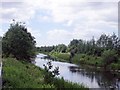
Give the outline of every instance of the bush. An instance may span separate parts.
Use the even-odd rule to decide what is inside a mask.
[[[120,70],[120,64],[112,63],[110,66],[111,69],[116,70]]]
[[[115,50],[107,50],[103,52],[102,57],[103,60],[102,60],[104,64],[104,67],[106,67],[112,63],[114,63],[118,62],[118,58]]]
[[[53,66],[52,65],[50,60],[47,64],[46,66],[44,63],[43,67],[44,65],[44,82],[48,84],[49,83],[53,83],[54,81],[55,76],[59,75],[59,67],[54,67],[56,68],[52,71],[49,70],[51,70]]]

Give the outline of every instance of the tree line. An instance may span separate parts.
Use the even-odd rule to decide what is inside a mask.
[[[81,39],[77,40],[79,39],[74,39],[71,41],[70,42],[68,46],[64,44],[59,44],[55,46],[47,46],[37,47],[37,50],[40,52],[49,52],[54,51],[64,53],[70,52],[71,53],[75,53],[73,54],[78,53],[82,53],[90,55],[94,55],[101,56],[101,53],[102,55],[103,51],[108,50],[115,50],[117,53],[118,54],[120,55],[120,40],[115,34],[114,32],[112,35],[108,35],[104,34],[101,35],[97,41],[96,39],[95,41],[94,36],[91,40],[87,41]]]

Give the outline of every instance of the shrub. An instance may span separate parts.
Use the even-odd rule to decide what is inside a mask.
[[[106,66],[111,64],[111,63],[119,61],[118,60],[118,58],[115,50],[107,50],[103,52],[102,57],[103,60],[102,60],[104,64],[104,67],[106,67]]]
[[[111,69],[115,70],[119,70],[120,68],[120,64],[113,63],[110,65]]]
[[[44,65],[44,82],[48,84],[49,83],[53,83],[54,79],[55,76],[59,75],[59,67],[54,67],[56,68],[52,71],[49,70],[51,70],[53,66],[52,65],[50,60],[47,64],[46,66],[44,63],[43,67]]]

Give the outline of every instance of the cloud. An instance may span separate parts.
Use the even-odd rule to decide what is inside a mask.
[[[30,0],[22,0],[18,2],[13,0],[13,2],[11,2],[9,1],[11,0],[7,0],[10,2],[5,2],[3,0],[2,5],[2,9],[0,10],[3,17],[2,16],[3,21],[7,21],[7,20],[11,19],[15,18],[13,19],[23,20],[25,21],[31,19],[33,17],[34,17],[36,10],[42,9],[50,12],[50,16],[52,16],[53,20],[53,21],[58,22],[63,22],[67,20],[70,21],[68,20],[73,20],[78,19],[79,16],[81,16],[81,11],[85,11],[87,9],[95,10],[96,8],[96,11],[100,11],[98,10],[102,9],[101,11],[105,9],[105,7],[104,9],[105,5],[109,11],[110,6],[112,5],[109,5],[109,8],[107,6],[108,6],[107,4],[103,4],[101,1],[101,3],[96,1],[97,2],[92,2],[93,1],[95,0],[88,1],[88,0],[83,1],[85,0],[75,0],[77,1],[71,0],[34,0],[36,1]],[[44,17],[46,21],[46,19],[44,16],[43,19]],[[106,0],[107,3],[108,0]],[[108,3],[110,4],[110,1]],[[117,2],[116,5],[117,7]],[[111,3],[113,3],[112,1]]]
[[[0,22],[5,23],[11,22],[10,21],[11,19],[15,19],[18,21],[24,21],[29,23],[29,20],[32,20],[37,14],[38,19],[35,20],[37,21],[41,20],[45,22],[47,22],[48,21],[55,24],[61,24],[61,28],[53,27],[55,29],[50,30],[48,29],[46,35],[44,32],[44,35],[40,34],[41,31],[34,29],[33,27],[29,28],[31,33],[35,36],[37,41],[40,43],[44,43],[45,45],[63,43],[68,43],[68,41],[74,38],[80,39],[81,38],[85,39],[89,39],[93,36],[97,37],[102,33],[113,33],[113,32],[117,33],[117,28],[118,10],[118,0],[108,0],[101,1],[99,0],[54,0],[27,0],[15,1],[13,0],[11,3],[10,0],[6,0],[9,2],[6,2],[2,0],[2,7],[0,7],[0,12],[2,16],[2,18],[0,18]],[[40,38],[44,39],[46,40],[40,40]],[[46,23],[45,28],[47,25]],[[62,26],[63,24],[64,26],[64,27]],[[68,29],[73,29],[71,30]]]
[[[60,29],[53,29],[55,30],[51,30],[47,32],[47,40],[49,44],[49,41],[51,45],[52,44],[54,43],[55,45],[61,43],[69,44],[68,43],[68,42],[71,38],[72,40],[71,34],[72,33],[66,30]]]
[[[0,19],[2,19],[0,21],[3,21],[0,23],[9,23],[12,19],[16,19],[18,21],[26,21],[30,19],[34,16],[35,12],[35,8],[31,6],[27,3],[21,1],[21,2],[0,2],[1,3],[2,3],[2,7],[0,7],[0,12],[2,16]]]

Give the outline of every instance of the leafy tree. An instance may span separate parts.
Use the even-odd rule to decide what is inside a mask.
[[[75,39],[74,39],[70,42],[69,46],[75,46],[79,44],[79,40]]]
[[[16,58],[16,59],[21,60],[31,61],[33,57],[34,58],[35,56],[35,43],[36,43],[34,39],[36,39],[31,35],[32,34],[28,32],[27,29],[24,24],[20,22],[16,22],[14,21],[11,25],[10,23],[10,27],[4,36],[2,40],[2,43],[3,55],[7,57],[11,55]]]

